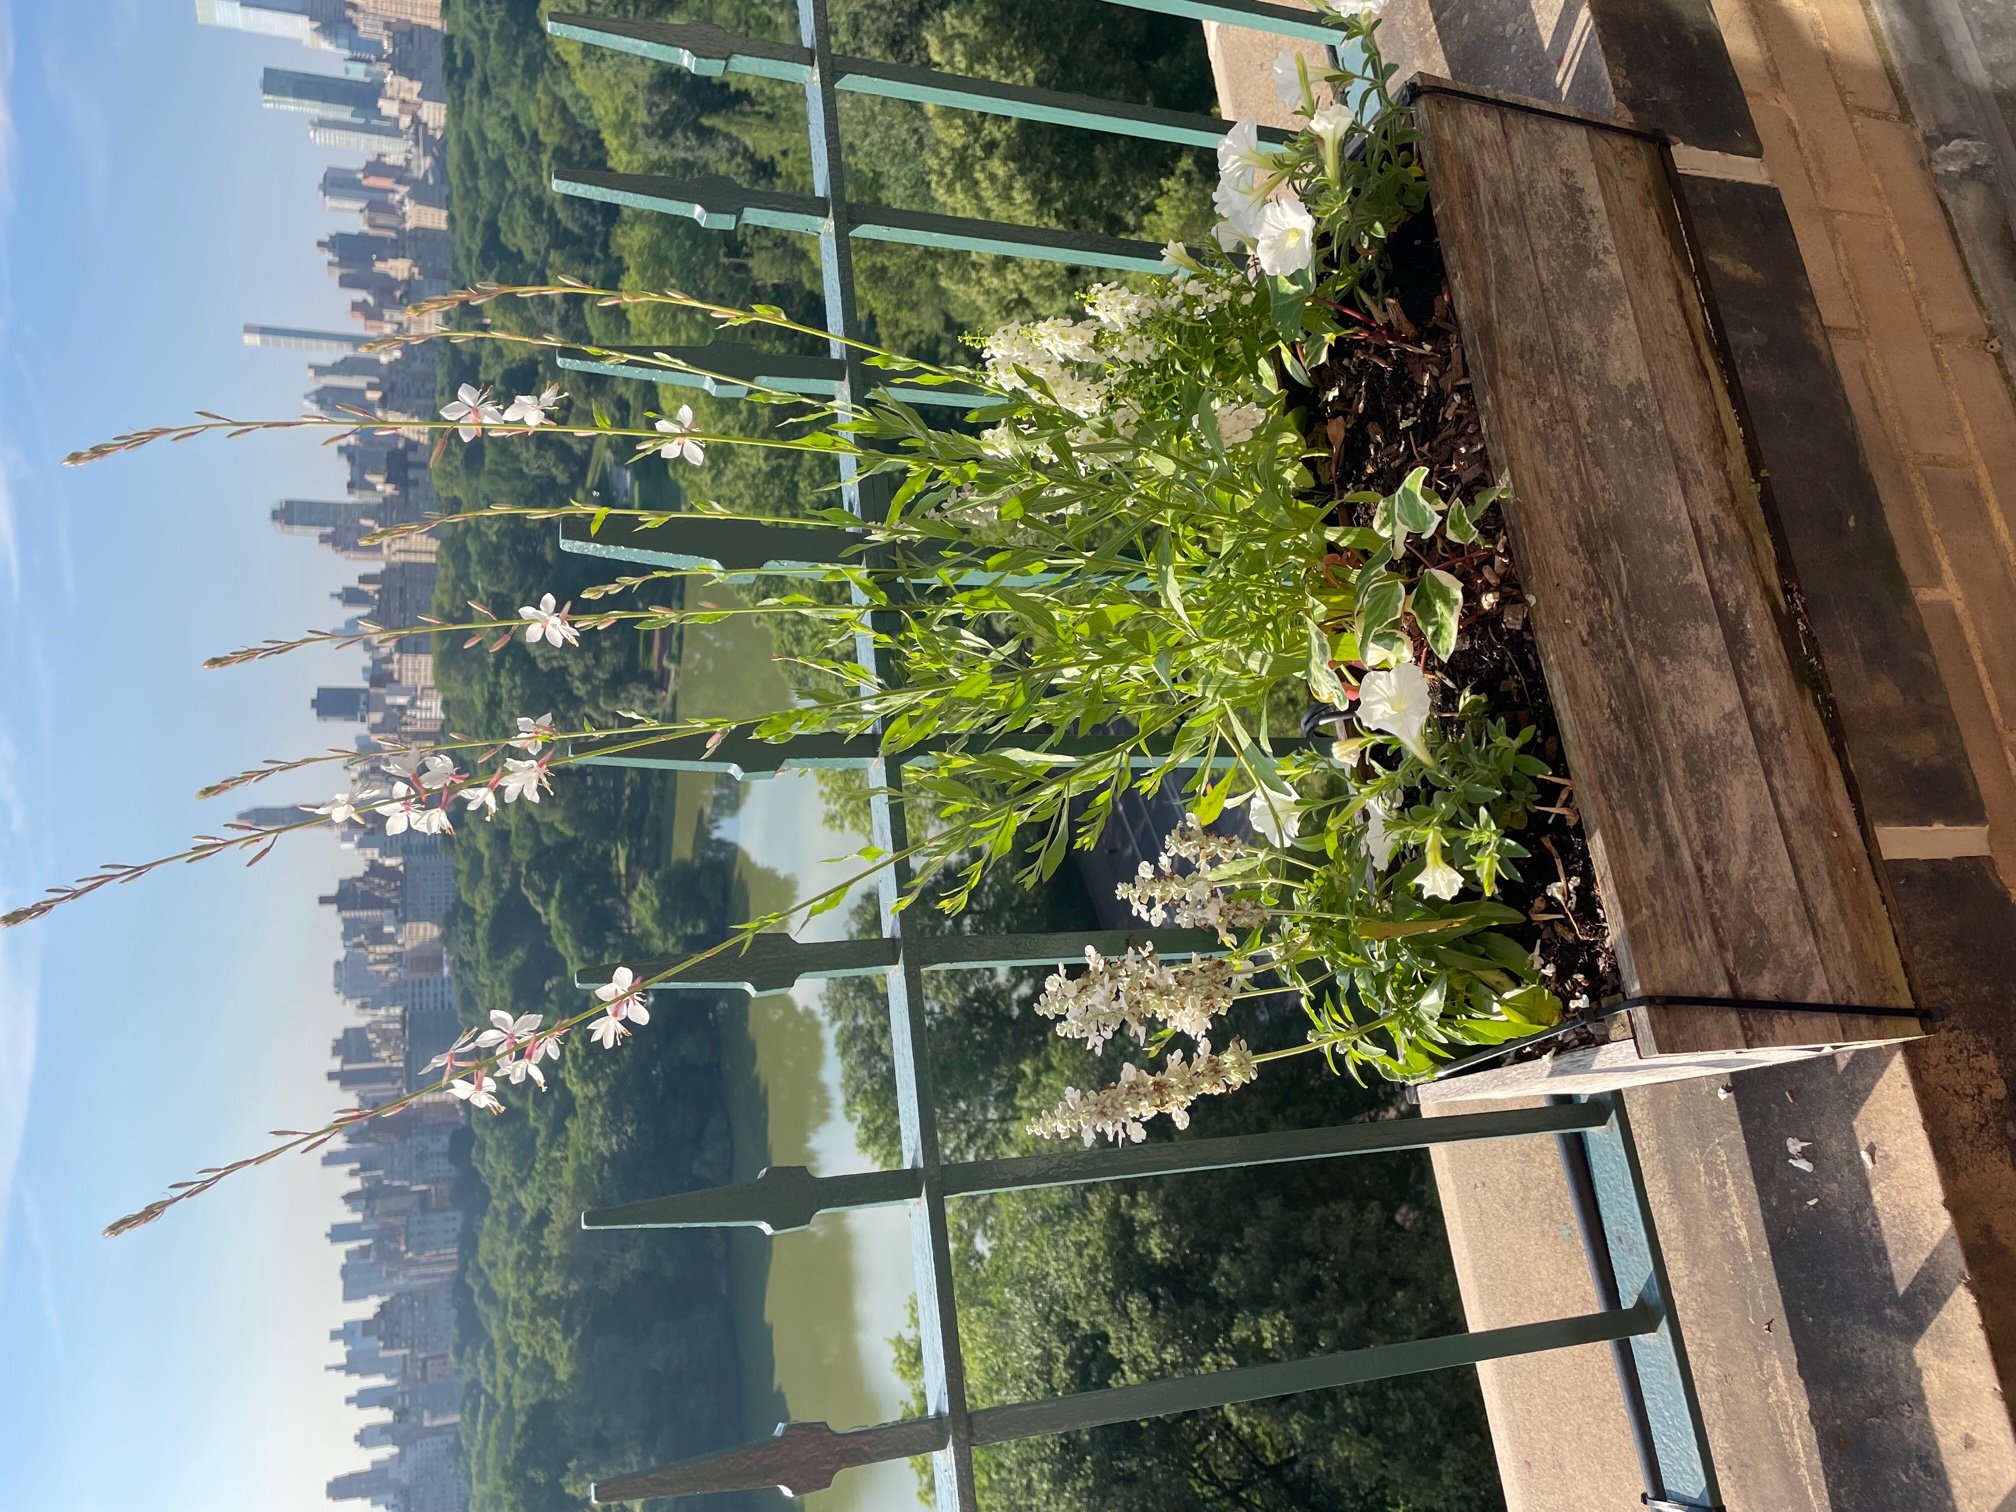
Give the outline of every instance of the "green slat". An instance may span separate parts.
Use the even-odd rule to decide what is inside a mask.
[[[1577,1104],[1432,1118],[1413,1118],[1327,1128],[1066,1152],[941,1167],[946,1196],[972,1195],[1384,1153],[1488,1139],[1532,1136],[1599,1127],[1608,1116],[1599,1105]],[[822,1212],[894,1205],[917,1198],[920,1188],[917,1173],[911,1169],[817,1178],[803,1167],[771,1167],[750,1182],[681,1193],[585,1213],[582,1222],[588,1229],[755,1227],[771,1234],[804,1229]]]
[[[1214,147],[1234,124],[1214,117],[1061,92],[838,54],[833,59],[835,89],[987,114],[1043,122],[1198,147]],[[711,76],[734,72],[801,80],[809,73],[810,53],[804,49],[737,36],[709,24],[616,20],[557,14],[547,21],[553,34],[650,58]],[[1262,140],[1285,141],[1290,133],[1273,128],[1261,128]]]
[[[1312,11],[1265,3],[1261,0],[1107,0],[1127,7],[1335,45],[1344,40],[1336,25]]]
[[[812,53],[809,48],[734,35],[708,23],[669,23],[572,14],[549,15],[546,26],[552,35],[679,66],[700,76],[717,76],[729,71],[803,83],[811,74]]]
[[[1294,1362],[1245,1368],[1084,1393],[1059,1399],[978,1410],[972,1414],[974,1443],[987,1444],[1114,1424],[1460,1366],[1496,1359],[1643,1335],[1657,1327],[1656,1314],[1640,1305],[1622,1310],[1344,1352]]]
[[[1131,271],[1154,272],[1169,269],[1160,248],[1152,243],[1091,233],[1036,227],[866,205],[850,206],[848,231],[855,238]],[[572,169],[553,175],[554,191],[607,203],[686,217],[711,230],[729,231],[744,223],[816,235],[827,214],[826,202],[818,197],[753,190],[714,174],[691,180]]]
[[[561,520],[561,548],[569,552],[641,564],[680,569],[716,568],[731,573],[773,572],[783,574],[822,571],[835,565],[860,561],[860,535],[842,528],[811,525],[800,527],[682,512],[664,525],[647,529],[637,518],[609,518],[592,534],[590,520],[575,515]]]

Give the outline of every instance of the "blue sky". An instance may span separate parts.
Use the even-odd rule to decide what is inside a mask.
[[[327,154],[306,142],[304,119],[259,108],[260,66],[331,67],[295,46],[197,26],[188,0],[0,0],[0,695],[0,900],[9,906],[107,860],[139,861],[229,819],[233,802],[197,803],[197,786],[259,759],[328,745],[306,704],[316,682],[354,679],[357,657],[301,658],[227,672],[203,672],[204,655],[336,619],[326,595],[348,575],[335,558],[266,524],[275,498],[340,490],[338,461],[302,438],[193,443],[72,470],[57,465],[68,449],[202,407],[243,414],[291,415],[305,385],[300,355],[244,349],[243,321],[338,327],[347,308],[311,244],[335,222],[314,191]],[[116,889],[0,939],[0,1499],[11,1512],[285,1512],[322,1507],[325,1478],[363,1463],[326,1332],[346,1315],[324,1230],[338,1215],[339,1178],[300,1158],[255,1173],[123,1240],[101,1239],[99,1228],[200,1166],[262,1148],[267,1130],[329,1112],[328,1042],[344,1021],[330,984],[335,920],[312,899],[350,866],[332,842],[313,835],[250,872],[225,860]],[[264,802],[323,795],[312,784],[274,790]]]

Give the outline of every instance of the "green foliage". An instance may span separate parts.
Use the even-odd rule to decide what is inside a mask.
[[[966,1361],[976,1402],[997,1404],[1456,1331],[1462,1327],[1426,1159],[1415,1154],[1009,1195],[954,1204],[953,1246]],[[1166,1512],[1166,1508],[1456,1512],[1501,1506],[1472,1373],[1439,1373],[983,1450],[976,1463],[983,1505],[1060,1512]],[[966,1159],[1028,1154],[1041,1146],[1023,1128],[1090,1059],[1031,1012],[1041,973],[927,974],[929,1042],[947,1157]],[[886,1007],[871,979],[830,982],[823,999],[839,1048],[846,1105],[865,1150],[886,1165],[898,1156]],[[1207,1138],[1383,1115],[1387,1099],[1290,1063],[1270,1070],[1253,1088],[1198,1109],[1194,1133]],[[920,914],[918,928],[1006,931],[1090,926],[1089,909],[1070,884],[1030,895],[994,872],[957,919]],[[1266,1015],[1253,1033],[1262,1047],[1293,1042],[1293,1010]],[[914,1388],[921,1378],[914,1340],[898,1341]]]

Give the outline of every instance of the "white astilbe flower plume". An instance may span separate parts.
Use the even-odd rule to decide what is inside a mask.
[[[1200,1097],[1225,1093],[1256,1078],[1257,1065],[1243,1041],[1234,1040],[1223,1054],[1214,1054],[1207,1041],[1199,1041],[1195,1058],[1186,1060],[1180,1049],[1171,1053],[1162,1072],[1143,1071],[1130,1063],[1123,1066],[1118,1083],[1089,1092],[1067,1087],[1063,1100],[1051,1114],[1028,1125],[1029,1132],[1039,1136],[1079,1135],[1088,1147],[1101,1135],[1115,1141],[1143,1142],[1146,1137],[1145,1120],[1165,1113],[1179,1129],[1189,1126],[1188,1107]]]
[[[1142,861],[1135,880],[1117,885],[1116,897],[1130,904],[1134,913],[1146,923],[1159,928],[1173,917],[1178,928],[1210,928],[1229,943],[1239,933],[1263,925],[1270,915],[1266,904],[1258,898],[1229,895],[1216,888],[1203,873],[1179,874],[1165,856],[1157,866]]]
[[[1231,1007],[1241,980],[1237,971],[1223,959],[1199,960],[1173,967],[1162,965],[1151,947],[1131,947],[1120,957],[1107,959],[1089,945],[1086,950],[1087,972],[1073,979],[1059,972],[1049,977],[1034,1009],[1039,1015],[1056,1020],[1059,1036],[1084,1040],[1096,1054],[1124,1028],[1144,1043],[1152,1019],[1194,1038],[1205,1034],[1213,1017]]]

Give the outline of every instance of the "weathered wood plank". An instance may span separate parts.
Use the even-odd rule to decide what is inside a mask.
[[[1508,519],[1629,993],[1909,1005],[1910,997],[1864,837],[1811,690],[1798,677],[1779,571],[1707,321],[1698,301],[1656,143],[1541,113],[1433,92],[1421,98],[1433,205],[1496,466],[1515,491]],[[1897,1022],[1839,1015],[1657,1007],[1633,1015],[1642,1055],[1895,1039]]]
[[[1649,366],[1734,672],[1790,866],[1792,886],[1805,911],[1826,988],[1820,1001],[1906,1007],[1912,1002],[1891,922],[1860,821],[1811,687],[1798,674],[1797,630],[1784,594],[1780,567],[1707,319],[1684,259],[1684,242],[1662,165],[1647,146],[1613,134],[1588,133],[1637,321],[1649,347],[1671,357]],[[1895,1037],[1895,1022],[1840,1014],[1831,1036],[1814,1014],[1741,1015],[1748,1045],[1806,1044],[1818,1037],[1874,1041]]]

